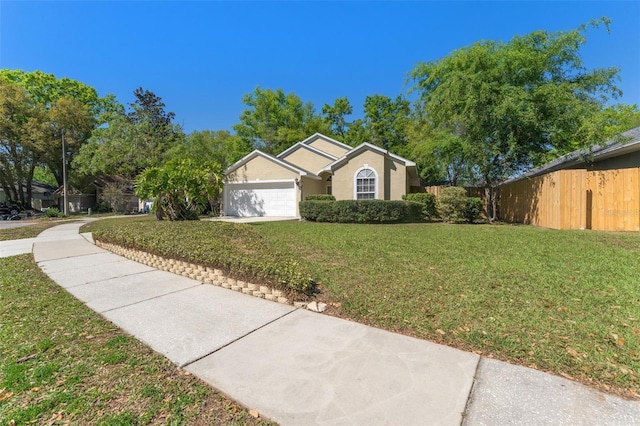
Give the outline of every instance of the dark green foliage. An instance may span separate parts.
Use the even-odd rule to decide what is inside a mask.
[[[437,203],[437,209],[443,221],[455,223],[462,222],[467,222],[472,223],[479,218],[483,210],[483,203],[482,199],[475,197],[467,197],[467,189],[460,187],[446,187],[441,190]]]
[[[421,220],[423,206],[418,203],[408,201],[366,200],[316,201],[311,201],[307,200],[300,203],[300,213],[303,218],[307,220],[321,222],[362,223],[417,222]]]
[[[334,196],[330,194],[310,194],[305,197],[305,200],[310,201],[336,201],[335,196]]]
[[[253,226],[220,222],[207,222],[191,221],[178,223],[163,221],[159,222],[139,221],[135,220],[112,227],[104,227],[94,232],[93,236],[96,240],[115,244],[129,248],[142,250],[172,259],[183,260],[206,266],[224,270],[229,276],[254,282],[267,284],[285,290],[292,290],[300,292],[311,292],[314,287],[314,281],[299,265],[295,258],[285,255],[276,247],[270,245]]]
[[[457,222],[465,220],[466,198],[466,190],[461,187],[445,187],[440,192],[437,205],[440,216],[444,222]]]
[[[107,202],[105,201],[101,201],[97,203],[92,207],[92,211],[95,213],[107,213],[112,211],[111,205]]]
[[[430,193],[412,193],[403,195],[403,200],[415,202],[419,203],[423,205],[422,212],[423,218],[428,220],[434,218],[438,216],[436,205],[436,198],[434,194]]]
[[[63,215],[59,210],[59,209],[55,207],[51,207],[44,212],[44,217],[52,218],[56,218],[64,216]]]
[[[481,198],[475,197],[467,197],[465,200],[465,207],[464,216],[466,220],[470,223],[472,223],[479,218],[483,210],[483,202]]]

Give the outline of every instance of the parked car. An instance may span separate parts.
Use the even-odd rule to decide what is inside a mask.
[[[8,215],[12,216],[14,215],[18,215],[21,210],[20,206],[14,205],[7,205],[3,203],[0,203],[0,215]]]

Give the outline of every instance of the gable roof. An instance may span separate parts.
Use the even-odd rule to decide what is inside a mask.
[[[364,151],[373,151],[378,153],[381,155],[387,155],[407,167],[416,167],[416,163],[394,154],[382,148],[365,142],[356,147],[351,149],[344,155],[322,169],[321,172],[332,172],[334,168],[341,166]]]
[[[329,137],[319,133],[316,133],[300,142],[302,144],[309,145],[316,140],[321,138],[343,149],[347,150],[351,150],[352,146],[348,145]]]
[[[301,176],[306,176],[315,179],[321,179],[317,175],[298,167],[284,160],[265,153],[259,150],[255,150],[250,153],[238,161],[227,168],[224,172],[225,176],[226,175],[232,172],[245,164],[253,159],[257,157],[261,157],[273,162],[287,169],[299,174]]]
[[[334,161],[338,158],[328,153],[307,144],[302,141],[295,144],[289,148],[277,155],[277,158],[283,159],[289,155],[293,153],[299,149],[306,149],[325,157],[330,161]]]
[[[519,180],[525,178],[529,178],[590,162],[596,162],[638,151],[640,151],[640,127],[636,127],[625,132],[612,139],[600,144],[595,145],[589,148],[583,148],[564,155],[542,166],[538,167],[506,181],[505,183]]]
[[[48,184],[36,181],[32,181],[31,188],[32,186],[32,195],[40,194],[44,196],[48,196],[54,193],[57,188]],[[27,188],[26,182],[22,182],[22,189],[26,194]],[[0,192],[4,194],[4,189],[0,187]],[[16,186],[13,187],[17,190]]]

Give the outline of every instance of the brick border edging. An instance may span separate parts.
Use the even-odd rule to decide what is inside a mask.
[[[165,271],[203,282],[257,297],[284,304],[293,304],[282,291],[271,288],[267,286],[254,284],[248,282],[225,276],[222,270],[164,257],[133,249],[128,249],[118,245],[95,240],[95,245],[99,247],[134,261]]]

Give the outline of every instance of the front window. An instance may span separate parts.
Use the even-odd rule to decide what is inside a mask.
[[[376,178],[375,173],[372,169],[368,168],[363,168],[357,172],[356,177],[356,199],[375,199],[376,187]]]

